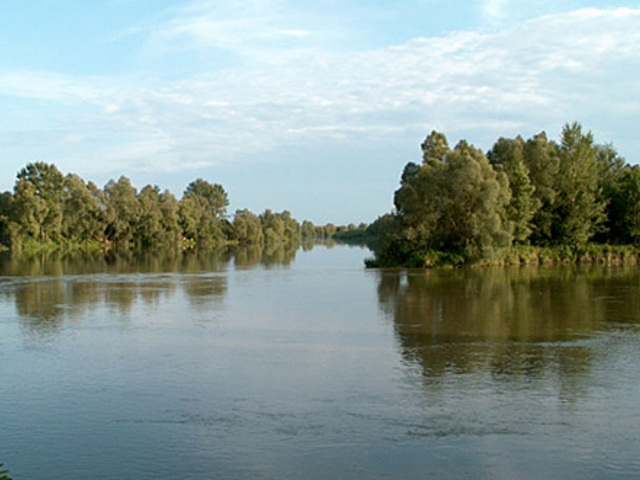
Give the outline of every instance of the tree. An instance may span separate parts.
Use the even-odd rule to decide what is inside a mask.
[[[632,167],[628,167],[623,170],[612,194],[611,201],[612,210],[616,212],[615,222],[612,226],[616,233],[616,239],[622,243],[627,243],[640,244],[640,167],[636,165]]]
[[[285,241],[285,224],[281,216],[273,212],[268,208],[260,217],[266,245],[272,245],[281,243]]]
[[[523,149],[524,162],[529,172],[529,177],[534,188],[533,196],[537,200],[539,207],[533,217],[531,239],[533,243],[540,244],[550,242],[553,236],[554,210],[558,193],[556,189],[556,180],[559,174],[559,157],[557,145],[549,141],[545,133],[541,132],[525,142]]]
[[[562,134],[562,140],[559,151],[559,171],[556,180],[557,201],[555,211],[555,238],[563,243],[579,246],[585,245],[604,225],[606,202],[602,197],[599,182],[600,167],[597,158],[597,152],[591,132],[584,134],[581,125],[575,122],[564,126]]]
[[[107,184],[104,189],[107,201],[106,216],[108,220],[108,225],[106,231],[108,240],[127,247],[133,236],[142,213],[141,206],[137,197],[137,192],[127,177],[121,176],[117,182],[110,180]]]
[[[192,239],[200,246],[215,246],[227,241],[225,233],[227,226],[225,217],[228,204],[228,198],[223,186],[216,184],[212,184],[202,179],[197,180],[189,184],[180,203],[180,223],[186,237]]]
[[[156,186],[146,185],[140,192],[137,197],[140,209],[139,217],[135,226],[135,234],[134,236],[136,245],[143,248],[150,248],[158,245],[164,243],[162,220],[163,214],[160,207],[160,189]]]
[[[601,243],[626,243],[630,242],[627,229],[626,206],[626,188],[630,185],[626,184],[629,167],[612,145],[606,144],[601,146],[596,144],[596,158],[599,165],[599,187],[602,198],[606,201],[604,231],[597,232],[594,239]]]
[[[3,192],[0,196],[0,243],[6,246],[10,243],[9,224],[13,201],[13,194],[10,192]]]
[[[169,246],[178,245],[182,236],[182,231],[179,222],[179,203],[175,196],[168,190],[166,190],[159,194],[159,206],[161,214],[160,224],[162,229],[161,242]]]
[[[210,247],[221,244],[226,240],[222,228],[221,222],[209,207],[209,202],[203,197],[193,195],[191,196],[186,196],[180,201],[179,212],[180,224],[186,237],[195,241],[197,245],[204,247]]]
[[[316,236],[315,228],[314,224],[310,221],[306,220],[304,220],[301,226],[301,234],[302,238],[307,239],[309,239],[313,240]]]
[[[337,230],[337,228],[333,223],[329,223],[324,226],[324,230],[326,237],[326,238],[331,239],[335,234]]]
[[[101,191],[92,183],[86,184],[78,175],[70,174],[64,178],[64,213],[62,225],[62,231],[65,238],[69,240],[77,240],[82,241],[93,240],[102,241],[106,227],[106,199]]]
[[[280,215],[282,219],[284,226],[284,238],[286,242],[292,245],[299,243],[301,238],[301,229],[300,225],[297,220],[294,219],[289,211],[285,210]]]
[[[510,200],[509,186],[507,176],[503,173],[494,170],[482,152],[464,141],[460,141],[453,151],[446,158],[446,167],[442,172],[440,180],[442,184],[441,190],[445,195],[441,205],[438,228],[434,236],[436,248],[440,250],[458,251],[470,258],[481,258],[490,257],[496,247],[508,246],[511,241],[511,227],[506,215],[506,209]]]
[[[421,145],[423,156],[423,164],[437,164],[443,162],[450,151],[450,150],[446,136],[442,133],[433,130],[426,138],[425,140]]]
[[[507,218],[513,225],[513,237],[515,242],[522,244],[528,243],[529,238],[533,232],[534,227],[533,220],[541,205],[541,200],[533,195],[536,189],[529,177],[529,170],[524,161],[524,142],[520,136],[513,140],[503,138],[499,139],[488,154],[488,158],[496,170],[505,172],[509,180],[509,187],[511,194],[511,200],[507,209]]]
[[[203,201],[201,205],[206,207],[219,221],[226,216],[226,209],[229,203],[227,194],[221,184],[212,184],[203,179],[197,179],[189,184],[184,194],[184,197],[194,198],[198,198]]]
[[[402,175],[400,188],[396,192],[394,198],[396,213],[393,219],[385,219],[386,234],[376,253],[379,258],[400,257],[403,264],[429,250],[455,252],[469,258],[482,258],[492,255],[494,248],[509,245],[511,240],[511,227],[506,214],[510,198],[509,186],[506,174],[495,171],[483,153],[464,141],[460,141],[453,150],[448,150],[446,139],[443,135],[433,131],[422,145],[423,161],[421,166],[411,163],[407,164]]]
[[[43,228],[48,212],[47,204],[43,198],[38,195],[35,185],[31,182],[23,178],[19,178],[14,188],[14,198],[11,207],[10,218],[8,227],[12,248],[19,248],[23,241],[28,238],[32,238],[38,240],[42,240],[45,236]]]
[[[14,217],[14,221],[17,226],[15,230],[33,237],[40,241],[59,240],[61,235],[64,198],[64,177],[55,166],[41,162],[29,164],[19,171],[14,192],[17,202],[16,206],[20,213],[20,217]]]
[[[181,229],[179,223],[179,205],[174,195],[167,190],[161,192],[159,187],[147,185],[141,191],[138,196],[138,201],[140,205],[140,216],[136,227],[135,242],[138,247],[147,249],[160,247],[169,248],[176,248],[179,244],[181,237]]]
[[[248,210],[245,209],[236,211],[233,222],[234,239],[241,245],[261,245],[264,241],[264,237],[262,229],[261,218]]]
[[[291,246],[298,245],[301,239],[301,228],[299,223],[291,215],[290,211],[284,211],[280,213],[274,213],[268,208],[260,217],[266,246],[271,246],[281,244],[286,244]]]

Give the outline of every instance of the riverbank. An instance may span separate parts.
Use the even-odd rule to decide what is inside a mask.
[[[531,265],[565,265],[569,264],[584,265],[640,265],[640,247],[632,245],[608,245],[590,244],[584,247],[560,246],[549,246],[545,247],[529,246],[514,246],[498,250],[491,257],[483,259],[469,259],[461,255],[449,252],[434,251],[416,252],[409,261],[401,265],[381,265],[373,257],[364,261],[367,268],[393,267],[418,268],[444,268]]]

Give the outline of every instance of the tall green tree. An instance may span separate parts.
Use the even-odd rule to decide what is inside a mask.
[[[23,178],[19,178],[14,188],[14,198],[11,207],[11,212],[9,218],[8,230],[11,241],[10,242],[13,249],[20,249],[24,241],[30,238],[39,241],[46,239],[46,234],[43,228],[48,212],[46,201],[38,194],[36,188],[33,183]]]
[[[601,171],[597,156],[597,149],[591,132],[583,133],[581,125],[575,122],[564,126],[562,134],[562,140],[559,151],[560,162],[558,175],[556,180],[557,202],[555,208],[556,217],[555,237],[559,242],[579,246],[585,245],[604,226],[606,202],[602,197],[599,180]]]
[[[446,137],[443,133],[433,130],[426,138],[424,142],[420,145],[423,153],[423,164],[428,165],[437,165],[445,161],[446,157],[450,152],[450,148]]]
[[[610,199],[612,210],[617,215],[613,219],[612,228],[615,232],[615,240],[620,243],[640,245],[640,167],[636,165],[632,167],[628,166],[623,170],[611,193]]]
[[[61,236],[64,201],[64,177],[55,165],[39,162],[29,164],[18,172],[14,195],[16,202],[16,207],[20,214],[12,219],[18,228],[14,228],[15,233],[35,237],[39,241],[59,240]]]
[[[438,228],[434,236],[435,244],[439,250],[448,250],[459,251],[471,258],[491,257],[496,247],[508,246],[511,242],[511,226],[505,213],[510,200],[509,184],[506,174],[494,170],[485,156],[480,150],[468,144],[464,141],[460,141],[451,153],[447,155],[445,168],[440,179],[442,185],[441,190],[445,195],[440,213]]]
[[[207,200],[201,203],[219,220],[223,219],[226,215],[226,210],[229,204],[228,196],[222,185],[218,184],[213,184],[201,178],[192,182],[188,185],[183,197],[187,197],[198,198],[202,200]]]
[[[301,227],[297,220],[293,218],[290,211],[286,210],[280,214],[284,225],[284,238],[287,243],[293,245],[299,243],[301,239]]]
[[[200,246],[214,246],[224,243],[227,239],[226,209],[228,205],[228,197],[223,187],[218,184],[212,184],[202,179],[198,179],[188,185],[180,204],[180,223],[186,237],[192,239]]]
[[[273,212],[268,208],[260,217],[266,245],[272,245],[282,243],[285,241],[285,224],[282,218],[279,214]]]
[[[179,203],[175,196],[168,190],[166,190],[159,194],[159,205],[161,214],[161,218],[160,222],[163,233],[162,236],[162,243],[170,246],[179,244],[182,238],[182,230],[180,226]]]
[[[137,192],[127,177],[121,176],[118,181],[110,180],[107,184],[104,189],[107,201],[107,205],[106,216],[108,224],[106,231],[107,239],[122,246],[130,246],[134,234],[142,213],[140,203],[137,197]]]
[[[174,195],[168,191],[162,192],[158,186],[146,185],[137,196],[140,207],[140,216],[137,223],[134,237],[136,246],[143,249],[156,249],[161,247],[167,249],[173,249],[178,247],[181,237],[181,229],[179,223],[179,205]]]
[[[234,239],[241,245],[261,245],[264,241],[264,236],[260,217],[246,209],[236,211],[233,222],[233,231]]]
[[[107,225],[106,218],[106,199],[101,191],[92,183],[86,184],[78,175],[70,174],[64,178],[64,213],[62,227],[64,237],[69,240],[82,241],[93,240],[102,242]]]
[[[139,217],[136,224],[134,237],[136,245],[143,248],[150,248],[162,244],[164,239],[163,237],[164,233],[162,226],[162,212],[160,206],[160,189],[156,186],[146,185],[140,192],[137,197],[139,205],[140,211]]]
[[[604,229],[596,233],[594,240],[600,243],[628,243],[629,241],[626,219],[626,195],[625,190],[628,185],[624,185],[629,167],[611,144],[596,145],[596,157],[600,168],[599,179],[600,195],[606,203]]]
[[[534,228],[533,220],[541,205],[541,200],[534,196],[536,190],[529,176],[529,170],[524,159],[524,141],[520,136],[515,139],[500,138],[489,153],[488,157],[496,170],[505,172],[508,178],[511,195],[511,200],[507,209],[507,217],[513,226],[513,238],[516,243],[527,244]]]
[[[0,196],[0,243],[6,247],[10,242],[9,225],[13,201],[13,194],[10,192],[3,192]]]
[[[506,211],[510,199],[509,184],[506,174],[494,170],[486,157],[481,151],[461,140],[453,150],[448,150],[446,139],[443,134],[432,132],[422,145],[423,159],[422,165],[407,164],[402,175],[400,188],[396,191],[394,199],[397,214],[392,222],[385,220],[384,224],[393,231],[385,235],[385,244],[378,252],[380,256],[390,258],[400,256],[402,262],[408,262],[413,255],[429,250],[456,252],[469,258],[480,258],[492,255],[496,247],[509,245],[511,240],[511,227]]]
[[[529,171],[529,178],[534,188],[533,196],[540,205],[533,217],[531,239],[532,243],[539,244],[551,242],[553,236],[554,214],[558,193],[556,189],[556,180],[559,174],[560,159],[557,145],[548,139],[545,133],[541,132],[525,142],[523,152],[525,165]]]
[[[316,236],[315,228],[314,224],[310,221],[305,219],[302,223],[301,228],[301,234],[302,238],[307,239],[314,239]]]

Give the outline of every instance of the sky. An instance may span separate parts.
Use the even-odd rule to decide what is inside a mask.
[[[31,161],[54,163],[64,174],[74,173],[101,186],[125,174],[139,190],[149,183],[171,191],[179,198],[189,183],[199,177],[224,186],[230,198],[229,214],[246,207],[255,212],[289,210],[297,220],[342,224],[368,222],[393,209],[393,195],[406,162],[421,160],[420,142],[434,129],[445,133],[451,146],[463,139],[487,151],[499,137],[532,136],[544,130],[551,139],[558,139],[564,123],[577,121],[594,133],[597,143],[611,143],[630,164],[640,163],[640,1],[575,0],[405,0],[304,0],[4,0],[0,5],[0,191],[13,190],[17,172]]]

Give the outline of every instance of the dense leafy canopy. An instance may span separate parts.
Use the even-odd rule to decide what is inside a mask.
[[[544,132],[526,140],[519,137],[512,139],[500,138],[486,155],[466,142],[461,140],[452,151],[444,134],[433,131],[422,144],[423,160],[421,164],[409,163],[404,167],[399,188],[394,195],[395,211],[378,219],[369,229],[377,238],[375,251],[377,263],[383,265],[428,265],[432,258],[446,254],[462,262],[491,257],[498,248],[514,245],[564,245],[570,248],[582,248],[594,241],[613,244],[640,243],[640,167],[627,165],[610,145],[597,145],[591,132],[585,133],[579,123],[564,125],[559,144],[548,140]]]
[[[305,229],[286,211],[277,213],[267,210],[259,216],[247,210],[238,210],[232,219],[227,218],[228,194],[221,185],[198,179],[188,185],[180,201],[169,191],[162,191],[156,186],[147,185],[139,193],[127,177],[109,181],[102,190],[95,185],[73,174],[65,176],[53,165],[42,163],[27,164],[18,174],[14,191],[0,194],[0,242],[18,252],[24,245],[54,246],[78,246],[107,249],[112,248],[142,249],[169,248],[210,248],[228,245],[280,246],[285,245],[297,246],[303,237],[312,238],[321,234],[323,227],[316,227],[310,222],[304,222]]]

